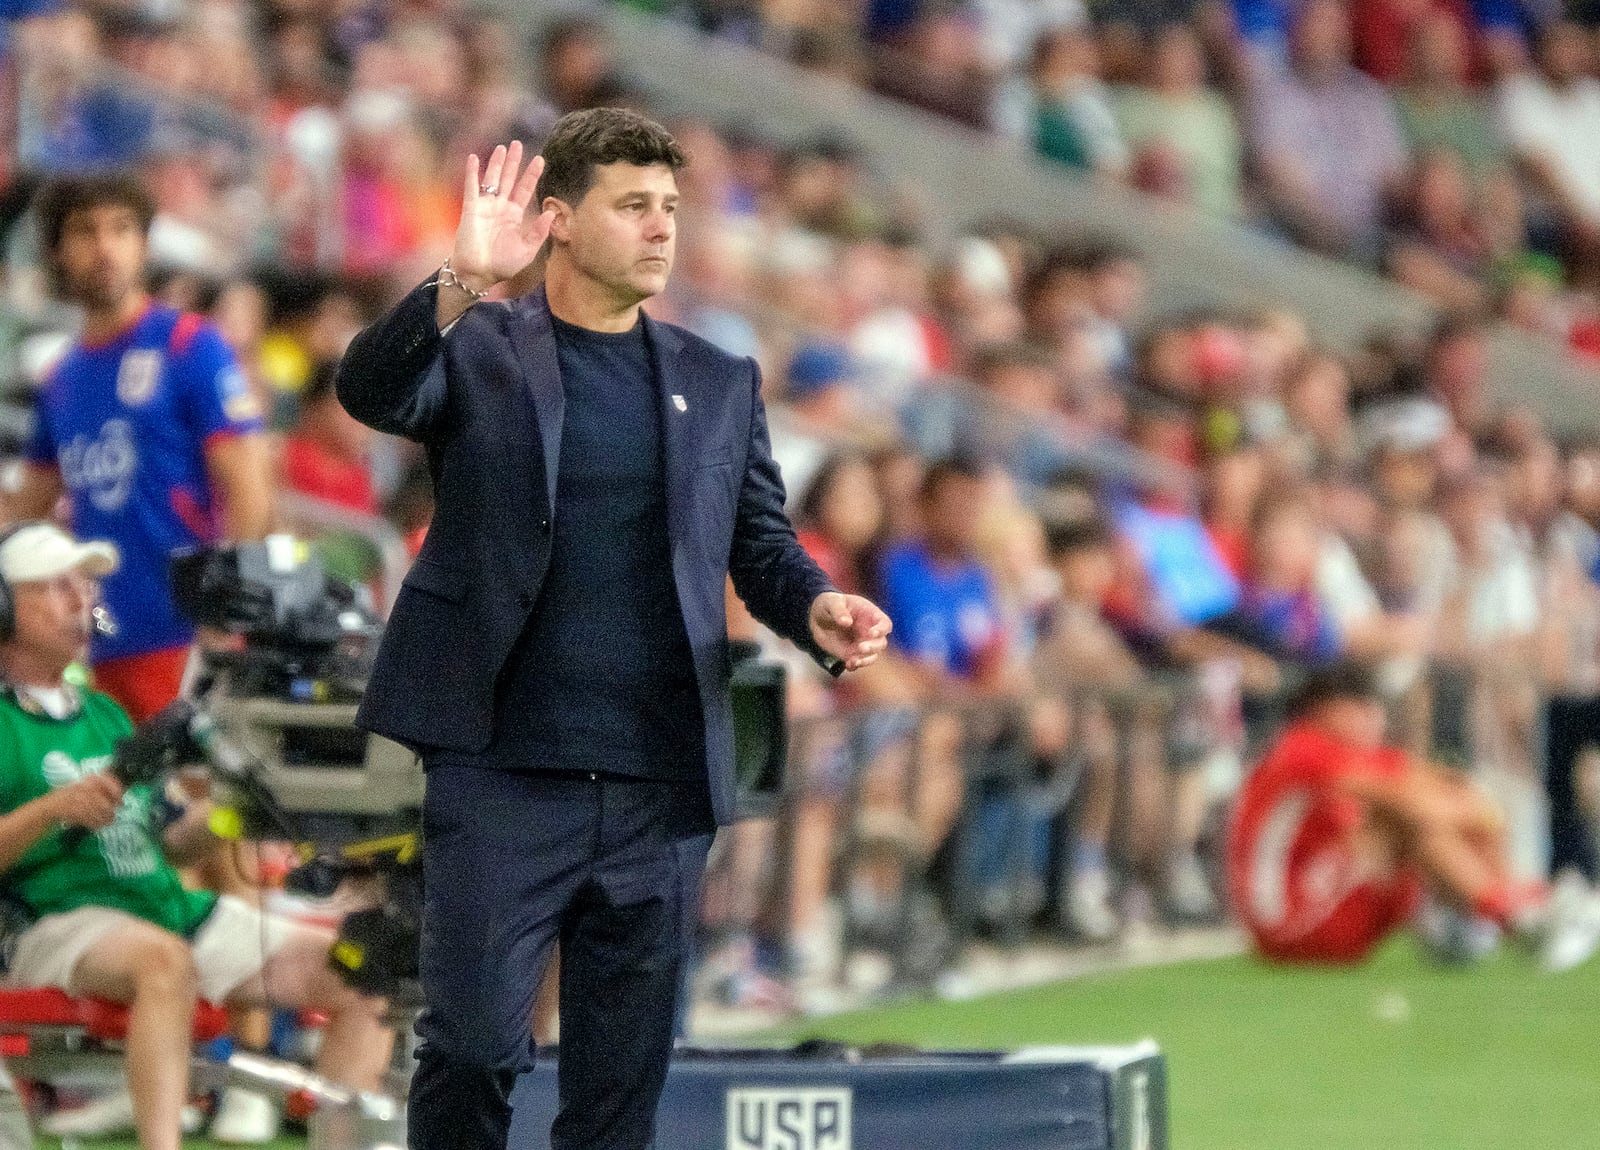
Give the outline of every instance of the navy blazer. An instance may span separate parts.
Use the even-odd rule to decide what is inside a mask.
[[[480,752],[492,741],[496,681],[540,594],[550,558],[564,398],[549,310],[543,289],[509,302],[476,304],[442,337],[436,327],[436,288],[424,284],[353,341],[337,375],[337,394],[352,416],[378,430],[406,437],[425,445],[437,506],[428,536],[394,604],[356,723],[414,748]],[[644,317],[643,322],[657,374],[672,571],[702,704],[710,795],[717,822],[731,821],[734,807],[733,735],[724,590],[727,575],[752,614],[836,673],[843,668],[811,640],[808,611],[816,596],[833,588],[800,546],[784,511],[784,488],[771,453],[757,367],[682,329]]]

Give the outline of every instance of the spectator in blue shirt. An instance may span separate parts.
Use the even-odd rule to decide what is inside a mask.
[[[883,604],[894,624],[895,642],[928,672],[936,690],[962,684],[982,689],[997,687],[1005,667],[1007,644],[1000,607],[990,576],[976,557],[975,534],[984,506],[984,475],[974,462],[960,459],[938,462],[928,469],[921,488],[922,536],[891,548],[882,561]]]
[[[17,108],[17,158],[22,169],[45,174],[107,170],[133,161],[141,155],[155,129],[156,109],[149,97],[126,83],[116,84],[93,69],[101,48],[100,33],[85,12],[65,8],[53,12],[49,5],[19,5],[14,15],[25,20],[18,47],[21,98]]]
[[[977,556],[976,539],[988,503],[983,471],[971,461],[958,458],[933,464],[927,471],[920,492],[921,532],[887,551],[881,565],[882,603],[894,623],[895,643],[923,673],[927,700],[935,705],[978,698],[1015,702],[1020,722],[1003,724],[975,741],[972,730],[963,731],[955,712],[936,709],[927,715],[922,736],[924,762],[933,768],[924,775],[921,789],[957,800],[965,789],[971,840],[965,884],[976,893],[976,915],[992,928],[1003,930],[1036,912],[1043,900],[1048,840],[1055,811],[1044,801],[1058,756],[1064,751],[1062,724],[1049,721],[1050,700],[1025,704],[1026,670],[1009,657],[1011,643],[995,584]],[[965,761],[976,766],[977,776],[962,781],[953,752],[964,746]],[[1020,777],[1015,768],[1024,761],[1035,769],[1029,778]],[[954,804],[940,800],[940,809],[954,811]]]

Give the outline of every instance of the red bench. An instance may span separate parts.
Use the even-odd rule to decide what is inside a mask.
[[[0,990],[0,1057],[19,1084],[99,1061],[113,1060],[120,1064],[128,1022],[128,1007],[98,999],[75,998],[57,989]],[[226,1034],[229,1020],[224,1009],[202,1001],[197,1006],[192,1034],[196,1042],[206,1042]]]
[[[35,1084],[55,1074],[98,1063],[110,1063],[120,1068],[128,1022],[128,1007],[93,998],[75,998],[58,989],[0,990],[0,1054],[30,1110],[40,1104]],[[227,1012],[202,1000],[195,1011],[193,1035],[196,1042],[207,1042],[228,1032]]]
[[[80,1045],[85,1041],[100,1044],[120,1042],[126,1037],[128,1010],[126,1006],[97,999],[71,997],[59,989],[0,990],[0,1055],[8,1058],[29,1056],[32,1052],[32,1040],[40,1034],[76,1036]],[[228,1019],[225,1009],[202,1001],[197,1006],[193,1035],[196,1041],[209,1041],[227,1033]]]

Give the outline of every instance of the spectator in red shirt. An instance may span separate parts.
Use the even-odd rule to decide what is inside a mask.
[[[796,514],[798,540],[838,589],[850,593],[861,593],[865,587],[864,561],[868,546],[875,541],[883,520],[883,506],[872,469],[863,458],[849,454],[836,454],[820,467],[800,501]]]
[[[318,368],[302,397],[299,419],[285,441],[283,456],[283,479],[286,489],[331,502],[365,514],[375,515],[379,512],[368,465],[372,432],[349,416],[340,404],[333,390],[335,364],[326,364]]]
[[[1431,19],[1448,18],[1465,33],[1470,33],[1472,23],[1471,14],[1466,5],[1455,0],[1353,0],[1349,8],[1354,52],[1354,61],[1361,70],[1387,85],[1393,86],[1402,79],[1405,70],[1408,44],[1418,29]]]
[[[1243,579],[1249,569],[1250,527],[1257,503],[1268,479],[1265,456],[1259,449],[1241,448],[1220,454],[1208,462],[1203,481],[1203,520],[1207,533],[1225,565],[1236,578]]]

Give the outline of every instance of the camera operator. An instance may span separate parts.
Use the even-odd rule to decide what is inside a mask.
[[[187,1097],[192,1018],[197,998],[231,1006],[272,1004],[321,1011],[330,1018],[318,1064],[329,1077],[356,1089],[377,1088],[393,1038],[383,1025],[384,1003],[348,988],[329,965],[330,935],[253,908],[236,897],[183,889],[173,864],[213,847],[208,802],[196,802],[159,829],[159,797],[148,784],[122,785],[109,771],[118,741],[132,733],[131,720],[109,696],[70,685],[64,673],[82,655],[90,633],[96,579],[115,569],[119,554],[108,542],[78,543],[51,524],[36,521],[0,537],[0,588],[12,602],[9,620],[0,602],[0,848],[0,891],[38,918],[9,943],[8,986],[51,987],[130,1005],[126,1067],[139,1141],[144,1150],[179,1150],[180,1112]]]

